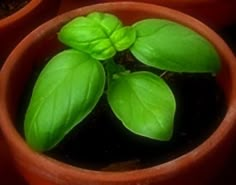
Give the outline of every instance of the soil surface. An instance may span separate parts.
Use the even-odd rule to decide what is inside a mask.
[[[0,3],[0,19],[2,19],[12,14],[26,5],[30,0],[1,0]]]

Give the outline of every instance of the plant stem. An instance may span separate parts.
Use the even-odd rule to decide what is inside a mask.
[[[114,76],[118,76],[126,74],[128,72],[129,74],[129,71],[126,70],[124,66],[116,63],[113,58],[111,58],[103,62],[104,70],[105,68],[107,79],[106,77],[107,81],[107,87],[109,87],[109,85],[114,78]]]

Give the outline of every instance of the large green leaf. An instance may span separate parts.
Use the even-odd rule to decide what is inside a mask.
[[[164,70],[178,72],[210,72],[215,73],[219,70],[220,66],[220,58],[217,53],[214,47],[204,38],[199,34],[188,28],[182,25],[167,20],[157,19],[148,19],[136,23],[133,26],[136,31],[136,35],[137,39],[131,48],[131,51],[136,58],[145,64]]]
[[[111,83],[108,90],[108,101],[112,109],[115,114],[122,122],[126,128],[135,133],[149,138],[160,140],[168,140],[171,138],[173,130],[173,123],[175,111],[175,100],[171,90],[170,90],[168,86],[160,77],[149,72],[136,72],[117,77]]]
[[[89,14],[86,16],[81,16],[76,18],[72,20],[62,27],[58,35],[61,42],[75,49],[85,52],[89,54],[94,58],[100,60],[105,60],[110,58],[115,55],[116,52],[126,49],[131,46],[135,39],[135,32],[132,27],[123,27],[121,22],[118,18],[111,14],[105,13],[94,12]]]
[[[91,111],[95,106],[103,92],[105,80],[105,73],[101,63],[84,53],[73,50],[66,50],[53,57],[49,62],[41,73],[34,87],[32,96],[25,118],[25,134],[27,142],[35,149],[40,151],[49,150],[62,140],[65,135],[76,125],[82,121]]]

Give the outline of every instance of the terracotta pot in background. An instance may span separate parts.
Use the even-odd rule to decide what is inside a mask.
[[[97,4],[77,9],[64,14],[42,25],[28,35],[13,51],[2,68],[0,80],[1,87],[0,96],[0,126],[2,130],[18,168],[20,172],[31,185],[158,185],[203,185],[212,180],[225,162],[232,148],[232,145],[235,140],[236,126],[236,75],[235,71],[236,65],[236,60],[231,50],[217,34],[199,21],[180,12],[159,6],[142,3],[117,3],[113,3]],[[56,37],[60,27],[74,17],[87,14],[92,11],[100,11],[113,13],[121,18],[125,24],[130,24],[138,20],[151,17],[164,18],[181,23],[193,29],[201,34],[205,37],[214,45],[222,59],[222,70],[219,76],[219,79],[225,91],[227,102],[227,112],[222,122],[215,132],[205,141],[199,146],[193,150],[171,161],[159,165],[144,169],[121,172],[103,172],[84,169],[66,164],[36,152],[29,148],[22,137],[15,128],[15,124],[22,124],[16,117],[20,100],[26,85],[35,68],[45,61],[44,59],[59,51],[63,47],[59,43]]]
[[[155,4],[169,7],[187,13],[200,20],[212,28],[218,30],[226,26],[236,23],[236,1],[234,0],[136,0],[134,1],[141,2],[151,3]],[[100,2],[108,2],[117,1],[121,2],[123,0],[100,0]]]
[[[60,0],[31,0],[28,4],[13,14],[5,18],[1,19],[0,20],[0,39],[1,43],[0,48],[0,67],[10,52],[23,37],[32,30],[39,25],[50,18],[51,18],[57,14],[60,3]]]
[[[59,14],[75,9],[79,8],[80,7],[89,5],[94,4],[99,2],[101,0],[61,0],[61,5],[59,10]]]

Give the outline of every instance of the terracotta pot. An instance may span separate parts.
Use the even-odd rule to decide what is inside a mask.
[[[76,9],[80,7],[89,5],[94,4],[99,2],[99,0],[61,0],[61,7],[60,5],[59,13],[63,13],[73,9]]]
[[[5,18],[1,19],[0,20],[0,39],[2,44],[0,46],[0,67],[10,52],[23,37],[32,30],[39,25],[50,18],[51,18],[56,15],[57,12],[60,4],[60,0],[31,0],[28,4],[13,14]]]
[[[6,144],[3,140],[0,139],[0,175],[0,181],[2,185],[10,185],[17,184],[21,185],[25,184],[23,177],[19,176],[19,175],[14,166],[13,163],[12,159],[9,157],[9,153],[8,148]]]
[[[209,28],[197,20],[180,12],[163,7],[149,4],[132,2],[128,3],[117,3],[97,4],[90,6],[77,9],[64,14],[42,25],[28,35],[13,51],[8,58],[1,72],[1,80],[0,103],[1,110],[0,115],[0,125],[20,173],[24,176],[30,184],[35,185],[158,185],[202,185],[211,180],[225,162],[232,148],[233,141],[235,140],[236,126],[236,75],[235,71],[236,67],[236,60],[231,50],[219,36]],[[83,169],[66,164],[36,152],[29,148],[22,137],[16,129],[15,125],[22,124],[17,118],[16,114],[19,107],[19,103],[25,87],[34,69],[38,67],[49,56],[56,53],[62,47],[57,40],[57,33],[61,26],[74,17],[87,14],[92,11],[100,11],[113,13],[121,18],[125,24],[130,24],[138,20],[151,17],[164,18],[181,23],[197,31],[209,40],[215,47],[221,56],[222,62],[222,70],[219,76],[219,80],[225,92],[227,103],[227,111],[220,125],[211,136],[200,145],[193,150],[171,161],[155,166],[143,169],[121,172],[106,172]]]
[[[200,20],[212,28],[218,30],[222,28],[231,24],[236,23],[236,1],[234,0],[136,0],[134,1],[141,2],[151,3],[155,4],[165,6],[187,13]],[[123,0],[100,0],[100,2],[106,2],[117,1],[121,2]]]

